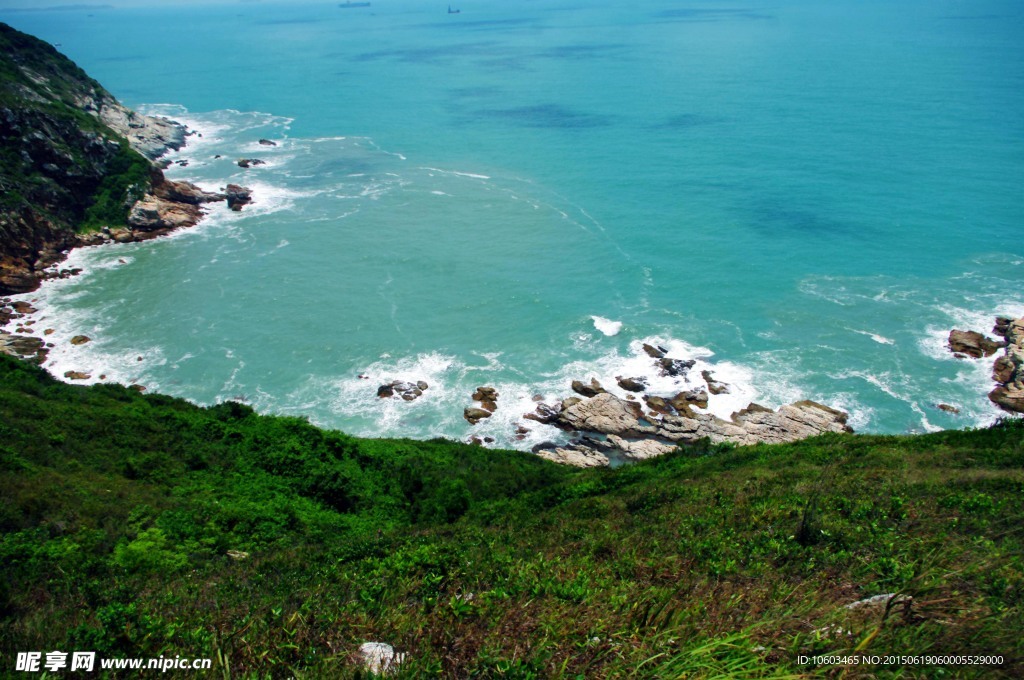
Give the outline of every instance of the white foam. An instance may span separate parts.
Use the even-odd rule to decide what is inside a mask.
[[[887,345],[895,345],[895,340],[891,339],[869,331],[867,331],[849,328],[849,331],[869,337],[877,343]]]
[[[623,323],[619,321],[615,321],[599,316],[590,316],[594,324],[595,328],[606,336],[615,336],[621,331]]]

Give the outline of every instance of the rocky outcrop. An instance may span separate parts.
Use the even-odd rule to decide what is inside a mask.
[[[574,446],[570,447],[558,447],[551,449],[542,449],[537,452],[538,457],[557,463],[583,468],[596,467],[604,467],[610,465],[610,460],[604,453],[582,446]]]
[[[647,388],[647,380],[643,377],[628,377],[616,376],[616,380],[619,387],[625,390],[633,392],[644,392]]]
[[[677,444],[688,444],[706,438],[713,443],[732,443],[740,445],[788,442],[828,432],[850,432],[845,413],[812,401],[801,401],[772,410],[752,403],[726,421],[708,413],[696,413],[685,404],[679,409],[672,408],[669,402],[649,396],[646,401],[653,411],[644,416],[638,404],[606,393],[572,403],[559,414],[558,423],[569,429],[606,436],[606,442],[591,440],[582,445],[544,448],[543,457],[568,464],[590,466],[610,452],[629,459],[642,459],[662,455],[674,449]]]
[[[228,207],[233,211],[240,211],[246,205],[252,202],[252,193],[250,189],[236,184],[228,184],[224,190],[224,195],[226,199]]]
[[[996,353],[1003,345],[973,330],[967,331],[953,329],[949,334],[948,343],[950,350],[955,354],[978,358],[987,357]]]
[[[64,259],[66,250],[81,245],[139,240],[195,223],[203,216],[198,205],[213,200],[226,200],[226,195],[210,194],[184,182],[169,182],[151,162],[169,149],[180,149],[185,142],[186,128],[172,121],[142,115],[125,108],[105,89],[47,43],[0,23],[0,147],[5,151],[0,156],[0,293],[24,293],[35,289],[43,279],[68,272],[49,273],[48,268]],[[96,231],[79,236],[83,228]]]
[[[481,420],[491,417],[492,412],[479,407],[466,407],[464,410],[464,418],[471,424],[476,425]]]
[[[993,368],[993,378],[999,385],[989,393],[990,400],[1004,410],[1013,413],[1024,413],[1024,318],[1013,319],[1006,317],[998,317],[993,332],[1006,340],[1005,353],[995,361]]]
[[[478,387],[471,397],[474,401],[479,402],[481,408],[491,413],[497,411],[497,401],[499,394],[494,387]]]
[[[571,389],[578,394],[584,397],[593,397],[599,394],[606,393],[606,391],[596,379],[597,378],[592,378],[589,384],[583,383],[582,381],[576,380],[572,381],[571,385]]]
[[[246,158],[237,160],[237,165],[242,168],[246,169],[266,164],[266,161],[260,159],[254,158]]]
[[[391,382],[380,386],[377,391],[378,398],[394,398],[401,399],[405,401],[413,401],[421,396],[426,389],[430,386],[424,381],[411,382],[399,380],[395,380]]]

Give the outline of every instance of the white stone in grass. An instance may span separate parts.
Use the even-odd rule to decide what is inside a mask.
[[[379,642],[366,642],[360,646],[358,654],[359,661],[368,672],[377,675],[386,675],[397,670],[398,666],[404,661],[405,653],[397,654],[391,645]]]

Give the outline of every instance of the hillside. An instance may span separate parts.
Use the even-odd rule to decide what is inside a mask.
[[[810,677],[836,675],[838,670],[798,663],[798,654],[998,654],[1002,666],[853,666],[847,677],[1019,677],[1024,671],[1021,636],[1024,576],[1024,424],[1016,419],[986,430],[899,437],[831,434],[796,443],[742,447],[700,445],[620,469],[574,470],[519,452],[489,450],[446,441],[364,440],[314,428],[301,419],[260,416],[238,403],[202,408],[161,395],[144,395],[116,385],[70,386],[18,360],[0,356],[0,572],[0,649],[6,665],[18,650],[94,650],[107,657],[210,657],[217,677],[357,677],[356,651],[364,641],[385,641],[406,656],[395,677],[646,677]]]

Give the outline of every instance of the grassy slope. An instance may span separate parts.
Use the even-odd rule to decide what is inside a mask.
[[[0,356],[0,640],[3,665],[15,650],[96,650],[112,656],[207,656],[219,659],[218,677],[351,677],[358,674],[350,656],[363,640],[385,640],[407,654],[404,677],[785,677],[829,674],[795,662],[797,654],[863,651],[880,654],[1003,654],[1004,668],[851,668],[849,677],[1018,677],[1023,673],[1024,426],[1018,421],[988,430],[909,437],[827,436],[791,445],[693,450],[617,470],[568,470],[520,453],[491,451],[444,441],[361,440],[312,428],[300,419],[258,416],[238,404],[202,409],[159,395],[142,396],[116,385],[87,388],[57,383],[36,369]],[[851,612],[841,605],[890,591],[911,594],[914,606]],[[227,550],[247,550],[249,559],[232,560]]]

